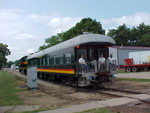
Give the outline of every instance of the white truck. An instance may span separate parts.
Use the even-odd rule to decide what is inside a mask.
[[[150,69],[150,51],[143,51],[139,52],[130,52],[129,55],[129,59],[124,59],[126,63],[126,65],[124,65],[125,71],[128,72],[132,71],[135,72],[139,70],[145,70],[145,71],[149,69]]]

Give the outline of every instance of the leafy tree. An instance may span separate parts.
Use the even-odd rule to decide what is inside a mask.
[[[0,52],[3,56],[7,56],[10,55],[11,52],[10,51],[8,48],[8,45],[1,43],[0,44]]]
[[[139,41],[138,39],[138,45],[141,46],[146,46],[144,47],[149,46],[150,46],[150,34],[146,33],[148,34],[144,34],[140,39]]]
[[[131,29],[126,27],[126,26],[124,23],[123,25],[118,27],[117,29],[112,29],[108,31],[110,32],[106,35],[108,35],[114,38],[117,44],[118,45],[122,45],[122,44],[126,46],[150,46],[150,26],[148,25],[144,25],[146,24],[142,23],[140,24],[139,25],[139,26],[131,28]]]
[[[4,58],[3,54],[0,53],[0,70],[4,65],[4,64],[6,61],[5,56]]]
[[[14,62],[12,61],[10,61],[6,63],[6,65],[9,69],[13,63],[14,65]]]
[[[129,45],[130,41],[130,29],[125,26],[127,25],[124,24],[120,26],[116,29],[113,29],[109,31],[108,35],[114,38],[118,46],[119,45],[123,45],[121,44],[125,45]]]
[[[136,30],[137,34],[136,32],[137,36],[137,45],[140,46],[150,46],[150,26],[149,25],[145,25],[144,23],[141,24],[136,28],[137,32]]]
[[[100,22],[96,22],[96,20],[92,20],[91,18],[85,18],[83,19],[73,27],[64,33],[63,32],[63,36],[61,37],[63,41],[67,40],[79,35],[83,34],[83,32],[88,32],[100,34],[105,34],[105,30],[102,29],[102,24],[101,26]]]
[[[14,62],[16,65],[17,66],[19,66],[19,62],[21,61],[17,60]]]
[[[73,27],[67,31],[65,32],[59,33],[56,35],[49,37],[46,39],[45,40],[45,44],[39,47],[39,50],[43,50],[44,49],[55,45],[59,43],[72,38],[79,35],[83,34],[83,32],[88,32],[100,34],[105,34],[105,30],[102,29],[102,27],[101,23],[96,21],[97,20],[93,20],[90,18],[85,18],[83,19]]]
[[[43,45],[39,47],[39,50],[42,50],[48,48],[48,45],[43,44]]]
[[[0,70],[4,64],[5,65],[7,60],[6,57],[6,56],[10,55],[11,52],[10,51],[8,48],[8,46],[6,44],[0,43]]]

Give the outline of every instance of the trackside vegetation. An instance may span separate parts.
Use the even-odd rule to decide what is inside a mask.
[[[7,106],[16,105],[20,105],[24,104],[23,100],[19,99],[17,95],[17,92],[25,91],[22,89],[17,88],[19,85],[20,84],[16,81],[19,81],[19,78],[13,74],[9,73],[10,72],[0,71],[0,106]]]
[[[118,80],[123,81],[130,81],[143,82],[150,82],[150,79],[140,79],[128,78],[118,78]]]

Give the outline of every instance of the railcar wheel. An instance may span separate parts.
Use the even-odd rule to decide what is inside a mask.
[[[144,71],[147,71],[148,69],[148,67],[144,67]]]
[[[138,71],[137,70],[137,67],[133,67],[132,70],[134,72]]]
[[[128,67],[124,70],[127,72],[131,72],[131,69],[132,68]]]

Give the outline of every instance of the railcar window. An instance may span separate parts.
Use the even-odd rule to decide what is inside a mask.
[[[37,59],[37,64],[40,65],[40,59]]]
[[[42,59],[40,59],[40,65],[43,65]]]
[[[102,53],[104,57],[107,58],[108,57],[107,52],[107,50],[105,49],[99,49],[98,52],[99,57]]]
[[[67,64],[71,63],[71,53],[67,53],[69,54],[65,54],[65,64]]]
[[[35,64],[34,59],[32,59],[32,64],[34,67]]]
[[[43,59],[42,62],[43,60],[43,65],[45,65],[45,58],[43,58]]]
[[[59,64],[60,62],[60,57],[58,56],[56,57],[55,58],[56,64]]]
[[[63,55],[59,55],[61,56],[56,56],[55,58],[56,64],[63,64]]]
[[[35,59],[35,65],[37,65],[37,59]]]
[[[31,60],[31,64],[33,67],[33,60]]]
[[[63,55],[60,56],[60,60],[59,64],[63,64],[64,59]]]
[[[50,63],[50,59],[51,58],[47,57],[47,65],[51,64]]]
[[[50,57],[50,65],[53,65],[54,63],[54,57]]]
[[[47,57],[43,59],[45,59],[45,65],[47,65]]]
[[[82,55],[83,55],[85,60],[87,60],[87,56],[86,49],[85,48],[81,49],[83,48],[77,50],[77,59],[78,61],[81,56]]]
[[[94,48],[89,48],[88,51],[88,61],[96,60],[94,58]]]

